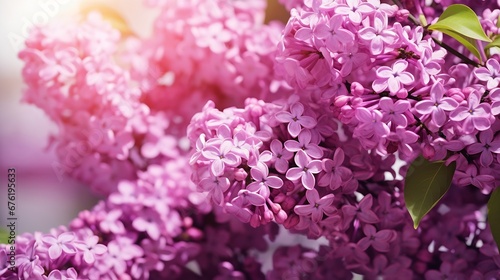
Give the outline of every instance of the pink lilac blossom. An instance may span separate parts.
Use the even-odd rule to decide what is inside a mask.
[[[249,225],[241,224],[225,214],[206,210],[205,203],[191,196],[197,192],[195,186],[190,182],[186,159],[182,161],[172,162],[167,161],[162,165],[150,166],[145,172],[139,172],[137,181],[121,181],[118,192],[113,193],[106,199],[100,202],[91,210],[81,212],[77,218],[72,221],[69,228],[61,227],[52,230],[47,234],[37,233],[20,235],[16,240],[16,258],[17,267],[14,271],[7,269],[0,270],[0,279],[163,279],[202,279],[226,273],[218,269],[219,264],[232,265],[233,274],[253,275],[258,279],[264,279],[259,264],[254,261],[252,255],[244,253],[250,244],[231,238],[231,234],[237,235],[245,240],[251,240],[250,246],[262,252],[268,248],[263,236],[268,235],[271,241],[277,232],[275,224],[253,230]],[[109,216],[112,212],[114,222],[122,225],[124,231],[110,231],[103,221]],[[9,245],[1,243],[0,248],[0,267],[6,266],[7,259],[1,258],[9,249]],[[196,262],[202,275],[197,274],[185,266],[189,262]],[[130,192],[133,192],[134,199],[130,199]]]
[[[488,227],[484,228],[486,196],[499,184],[500,154],[497,141],[499,131],[498,56],[492,54],[484,65],[464,64],[435,43],[433,39],[449,41],[410,22],[408,14],[424,16],[431,23],[451,1],[412,1],[398,1],[399,8],[372,0],[328,0],[286,1],[292,16],[281,34],[279,24],[262,25],[264,3],[220,0],[172,2],[148,0],[148,4],[162,9],[155,25],[155,37],[143,41],[135,37],[124,40],[125,52],[116,56],[121,36],[94,13],[83,24],[37,29],[20,56],[27,64],[22,73],[28,86],[26,100],[42,108],[60,127],[60,134],[51,140],[63,162],[57,168],[92,185],[93,189],[110,196],[90,211],[83,211],[68,229],[61,227],[48,233],[18,236],[18,270],[7,270],[7,245],[0,245],[0,274],[1,278],[39,279],[84,278],[97,279],[265,279],[301,278],[318,279],[352,279],[355,272],[369,279],[500,278],[499,254]],[[387,181],[387,176],[397,177],[392,167],[398,155],[404,164],[399,173],[404,176],[409,162],[419,154],[433,160],[457,161],[452,188],[441,202],[442,210],[429,213],[416,231],[404,207],[403,184],[398,180]],[[325,237],[329,243],[315,250],[298,246],[277,248],[273,259],[273,269],[264,276],[251,251],[267,249],[266,233],[272,241],[277,233],[276,223],[310,238]],[[490,34],[498,34],[498,10],[485,10],[481,23]],[[186,134],[193,149],[188,160],[181,138],[191,115],[201,108],[191,105],[213,98],[191,120]],[[197,262],[201,276],[186,267],[189,262]],[[463,1],[476,10],[486,9],[479,2]],[[455,43],[449,43],[459,51],[464,49]]]

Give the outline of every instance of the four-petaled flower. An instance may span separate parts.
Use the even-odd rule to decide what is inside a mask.
[[[492,153],[500,154],[500,141],[499,137],[494,137],[493,130],[487,130],[479,133],[479,143],[473,143],[467,147],[467,153],[472,154],[476,154],[481,153],[480,158],[480,162],[482,166],[487,167],[491,165],[494,159]]]
[[[376,12],[374,18],[373,27],[368,26],[360,30],[358,34],[361,39],[367,42],[370,42],[370,50],[373,55],[378,55],[383,53],[385,45],[392,45],[398,38],[397,33],[387,28],[388,23],[388,19],[387,15],[381,12]]]
[[[477,79],[486,82],[486,88],[489,90],[496,88],[499,85],[500,81],[500,64],[497,60],[492,58],[492,59],[487,60],[486,64],[486,67],[482,67],[476,68],[473,72]]]
[[[304,107],[301,103],[297,102],[290,106],[290,112],[285,111],[276,113],[276,119],[283,123],[288,123],[288,131],[292,137],[297,137],[301,131],[303,127],[310,129],[314,128],[317,123],[316,119],[312,117],[303,115],[304,111]]]
[[[307,189],[310,190],[314,188],[315,184],[315,179],[314,175],[321,171],[321,160],[312,160],[304,151],[300,150],[296,154],[294,158],[295,162],[298,167],[290,168],[286,173],[286,178],[290,180],[298,180],[300,177],[302,185]]]
[[[247,186],[247,190],[254,192],[262,192],[264,187],[267,191],[265,192],[269,192],[268,188],[280,188],[283,184],[282,179],[276,176],[269,176],[269,171],[267,165],[263,164],[259,164],[256,166],[251,168],[250,172],[251,176],[255,181],[251,183]]]
[[[346,0],[345,3],[347,4],[338,4],[335,8],[335,13],[348,16],[350,22],[355,25],[359,25],[363,19],[364,16],[372,13],[375,11],[375,7],[371,3],[362,2],[359,0]]]
[[[212,146],[208,146],[202,151],[202,155],[207,159],[212,161],[210,167],[211,174],[215,176],[220,176],[224,173],[226,164],[231,167],[235,167],[239,165],[241,161],[241,158],[235,155],[232,151],[233,146],[230,141],[225,141],[221,143],[219,148]]]
[[[416,111],[421,114],[426,115],[431,114],[432,118],[432,122],[438,127],[442,127],[446,121],[446,115],[445,111],[452,111],[456,109],[459,105],[457,101],[452,98],[448,97],[443,97],[445,90],[442,84],[439,82],[433,85],[430,92],[430,100],[425,100],[419,101],[415,106]]]
[[[461,122],[464,133],[469,134],[473,133],[476,128],[479,131],[484,131],[490,128],[491,124],[490,118],[491,116],[491,111],[489,105],[486,103],[481,103],[480,98],[477,91],[475,91],[470,93],[466,104],[462,105],[458,107],[450,113],[450,119],[457,122]]]
[[[300,150],[304,151],[307,155],[313,158],[319,159],[323,156],[323,152],[316,143],[311,143],[312,136],[310,130],[303,130],[298,136],[298,141],[292,140],[288,140],[283,144],[287,150],[291,152],[296,152]]]
[[[295,213],[301,216],[311,216],[312,221],[317,223],[321,221],[324,213],[331,212],[330,206],[333,202],[334,198],[334,194],[329,194],[324,196],[320,198],[317,189],[306,190],[306,197],[309,203],[308,205],[297,205],[294,209]]]
[[[363,250],[367,250],[371,246],[376,250],[380,252],[389,252],[390,248],[390,243],[396,239],[397,235],[395,230],[385,229],[378,231],[376,229],[372,224],[366,224],[363,228],[363,232],[366,236],[357,242],[358,246]]]
[[[386,122],[390,121],[392,125],[396,127],[399,126],[406,127],[408,122],[407,117],[406,119],[405,113],[409,112],[411,105],[408,100],[399,100],[394,102],[392,98],[386,97],[382,97],[379,102],[379,106],[384,114],[382,121]]]
[[[212,199],[214,203],[218,205],[222,205],[224,201],[224,197],[223,193],[229,188],[230,184],[229,179],[225,177],[214,176],[210,176],[201,180],[199,184],[199,188],[204,191],[209,193],[209,195]]]
[[[267,150],[261,153],[260,159],[265,162],[269,161],[274,162],[274,168],[279,172],[284,174],[288,169],[289,165],[289,161],[295,154],[286,149],[283,149],[283,145],[278,139],[273,139],[270,145],[270,151]]]
[[[378,93],[382,92],[388,88],[391,95],[395,95],[403,89],[403,85],[409,85],[413,83],[415,79],[413,75],[409,72],[405,71],[408,66],[408,62],[405,60],[397,60],[392,66],[392,68],[387,66],[382,66],[377,69],[376,73],[379,78],[374,80],[372,86],[373,90]]]
[[[75,242],[75,247],[82,252],[83,252],[83,261],[89,265],[94,263],[95,261],[95,256],[98,255],[98,256],[102,255],[107,251],[107,247],[102,244],[98,244],[99,240],[99,237],[94,235],[90,235],[92,236],[87,236],[83,241],[79,242]]]
[[[343,182],[348,181],[352,176],[351,170],[343,166],[345,156],[343,151],[341,148],[337,148],[333,156],[333,159],[323,159],[322,163],[322,167],[324,172],[319,175],[318,186],[328,186],[332,190],[336,190],[341,186]]]
[[[346,45],[354,41],[354,34],[346,29],[342,28],[343,19],[342,15],[337,14],[331,17],[329,21],[324,23],[320,23],[317,25],[314,33],[317,38],[325,40],[325,44],[327,49],[333,52],[335,52],[341,49],[343,45]]]
[[[73,255],[76,254],[77,250],[74,244],[76,237],[73,232],[65,232],[60,234],[57,238],[52,235],[48,234],[42,237],[42,241],[49,246],[48,252],[50,259],[54,260],[60,257],[63,252],[69,255]]]

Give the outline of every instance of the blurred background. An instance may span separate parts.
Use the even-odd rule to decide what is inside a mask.
[[[123,5],[123,1],[109,0],[15,0],[0,0],[0,195],[0,228],[4,228],[7,224],[7,168],[16,168],[16,214],[17,218],[16,229],[17,233],[39,231],[46,231],[58,225],[67,225],[82,209],[89,209],[99,200],[92,195],[87,187],[67,177],[61,179],[57,177],[53,167],[57,162],[54,151],[47,149],[49,134],[57,132],[57,128],[39,108],[21,102],[22,92],[24,88],[21,75],[22,63],[17,54],[23,47],[30,26],[44,24],[66,17],[73,17],[89,6],[102,5],[111,7],[124,16],[133,31],[144,36],[148,36],[155,16],[155,11],[144,7],[141,0],[127,1],[127,5]]]

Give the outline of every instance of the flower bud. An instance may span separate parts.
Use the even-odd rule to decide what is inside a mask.
[[[241,168],[237,169],[234,173],[234,177],[236,181],[243,181],[247,178],[248,174],[243,168]]]
[[[261,219],[259,215],[255,214],[253,214],[250,220],[250,225],[255,228],[259,227],[261,224]]]
[[[288,217],[285,211],[281,210],[275,215],[275,219],[278,224],[283,224],[287,218]]]
[[[351,88],[351,94],[355,96],[360,96],[364,94],[364,90],[365,90],[363,86],[358,82],[353,82],[351,85],[350,90]]]
[[[395,17],[398,22],[402,22],[406,20],[408,20],[407,19],[409,15],[410,14],[408,10],[404,9],[401,9],[396,12]]]

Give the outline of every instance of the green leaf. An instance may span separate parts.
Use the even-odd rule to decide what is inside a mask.
[[[474,11],[467,6],[462,4],[453,4],[448,7],[439,18],[437,22],[433,24],[428,27],[429,30],[435,30],[440,31],[446,34],[449,34],[444,31],[451,31],[466,37],[483,41],[490,42],[492,41],[485,33],[478,19],[478,16],[474,12]]]
[[[404,195],[406,206],[414,222],[414,226],[416,229],[422,219],[440,200],[449,189],[457,163],[453,162],[447,166],[443,161],[430,162],[421,156],[413,161],[409,168],[405,178]]]
[[[496,243],[500,251],[500,188],[497,188],[491,195],[489,200],[488,203],[488,222],[490,226],[491,232]]]
[[[466,37],[452,31],[448,30],[442,32],[446,34],[453,38],[459,42],[464,46],[481,62],[481,58],[480,53],[475,40]]]
[[[6,244],[8,243],[9,233],[6,229],[2,228],[0,228],[0,244]]]
[[[492,47],[500,47],[500,36],[497,36],[493,41],[485,46],[485,49],[488,49]]]

